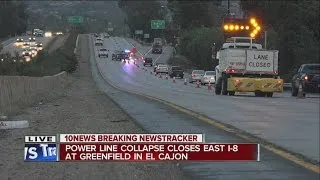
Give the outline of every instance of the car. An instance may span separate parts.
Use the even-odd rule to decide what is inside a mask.
[[[95,46],[103,46],[103,41],[101,40],[96,40],[95,42]]]
[[[41,43],[37,43],[36,46],[38,51],[42,50],[43,48],[43,44]]]
[[[23,48],[27,48],[30,47],[30,43],[26,41],[23,43]]]
[[[31,45],[35,45],[36,44],[36,40],[35,37],[29,37],[29,44]]]
[[[105,35],[104,33],[104,38],[109,38],[110,36],[110,35],[106,33]]]
[[[32,56],[36,56],[38,51],[37,46],[33,45],[29,47],[31,48],[30,49]]]
[[[215,71],[205,71],[204,75],[201,79],[201,84],[204,85],[209,83],[210,82],[211,84],[215,84],[215,73],[216,75]]]
[[[103,40],[99,35],[97,38],[96,36],[96,41],[103,41]]]
[[[152,67],[153,63],[153,59],[148,57],[149,58],[145,58],[143,62],[143,66],[147,66],[147,65],[151,67]]]
[[[16,41],[16,46],[20,46],[23,45],[24,41],[22,38],[18,38]]]
[[[297,96],[298,94],[300,84],[302,87],[303,96],[305,96],[305,93],[319,93],[320,89],[320,64],[302,64],[295,74],[292,79],[291,86],[292,84],[291,92],[292,90],[292,96]]]
[[[203,70],[193,70],[189,78],[189,83],[198,82],[196,81],[201,81],[201,79],[204,75],[205,71]]]
[[[162,64],[164,63],[157,63],[155,64],[154,65],[154,72],[156,72],[157,66]]]
[[[104,48],[100,49],[99,48],[98,57],[104,57],[108,58],[108,52],[110,51]]]
[[[159,64],[158,66],[157,64],[156,73],[157,74],[168,74],[168,71],[169,69],[167,65]]]
[[[99,36],[99,34],[95,33],[94,32],[94,37],[98,38]]]
[[[28,48],[22,51],[22,56],[28,56],[32,57],[32,53],[30,48]]]
[[[183,78],[184,77],[184,73],[183,69],[179,66],[172,66],[171,68],[170,66],[169,73],[170,78],[177,77]]]
[[[124,60],[129,59],[128,54],[123,51],[115,51],[112,55],[112,60],[119,61],[120,61]]]

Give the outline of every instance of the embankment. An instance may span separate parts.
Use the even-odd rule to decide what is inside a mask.
[[[9,114],[14,112],[25,106],[29,106],[37,102],[39,102],[63,93],[63,89],[71,82],[70,78],[66,72],[61,72],[61,73],[51,76],[38,77],[16,76],[0,76],[0,114]]]

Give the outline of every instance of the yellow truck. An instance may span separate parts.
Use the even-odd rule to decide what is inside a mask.
[[[278,50],[263,50],[261,44],[253,43],[253,38],[245,37],[232,37],[223,44],[221,49],[217,53],[217,58],[219,62],[215,69],[216,75],[215,93],[218,94],[234,96],[236,92],[254,92],[257,97],[272,97],[274,92],[283,92],[283,81],[278,74]]]

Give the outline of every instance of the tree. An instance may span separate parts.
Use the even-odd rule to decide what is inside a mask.
[[[125,21],[130,29],[132,35],[133,34],[135,30],[142,30],[147,33],[151,32],[151,20],[158,19],[164,19],[164,16],[162,6],[160,2],[158,1],[143,1],[143,4],[142,2],[126,0],[119,0],[118,2],[118,6],[125,12],[126,16],[126,17]]]
[[[319,1],[311,0],[289,1],[269,1],[241,0],[242,7],[247,11],[249,15],[258,17],[264,20],[263,23],[267,31],[273,30],[278,35],[276,35],[278,43],[274,43],[268,48],[279,49],[280,69],[281,75],[287,75],[286,79],[289,78],[297,67],[303,63],[318,62],[319,60],[319,7]],[[269,40],[274,42],[276,40],[269,36]]]
[[[25,5],[23,2],[11,1],[7,0],[5,1],[1,1],[0,4],[0,38],[6,37],[10,35],[19,34],[21,34],[26,31],[27,25],[27,21],[28,17],[25,11],[26,10]]]

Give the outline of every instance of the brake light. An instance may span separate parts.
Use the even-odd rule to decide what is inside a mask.
[[[226,72],[229,73],[234,73],[236,71],[233,69],[227,69]]]

